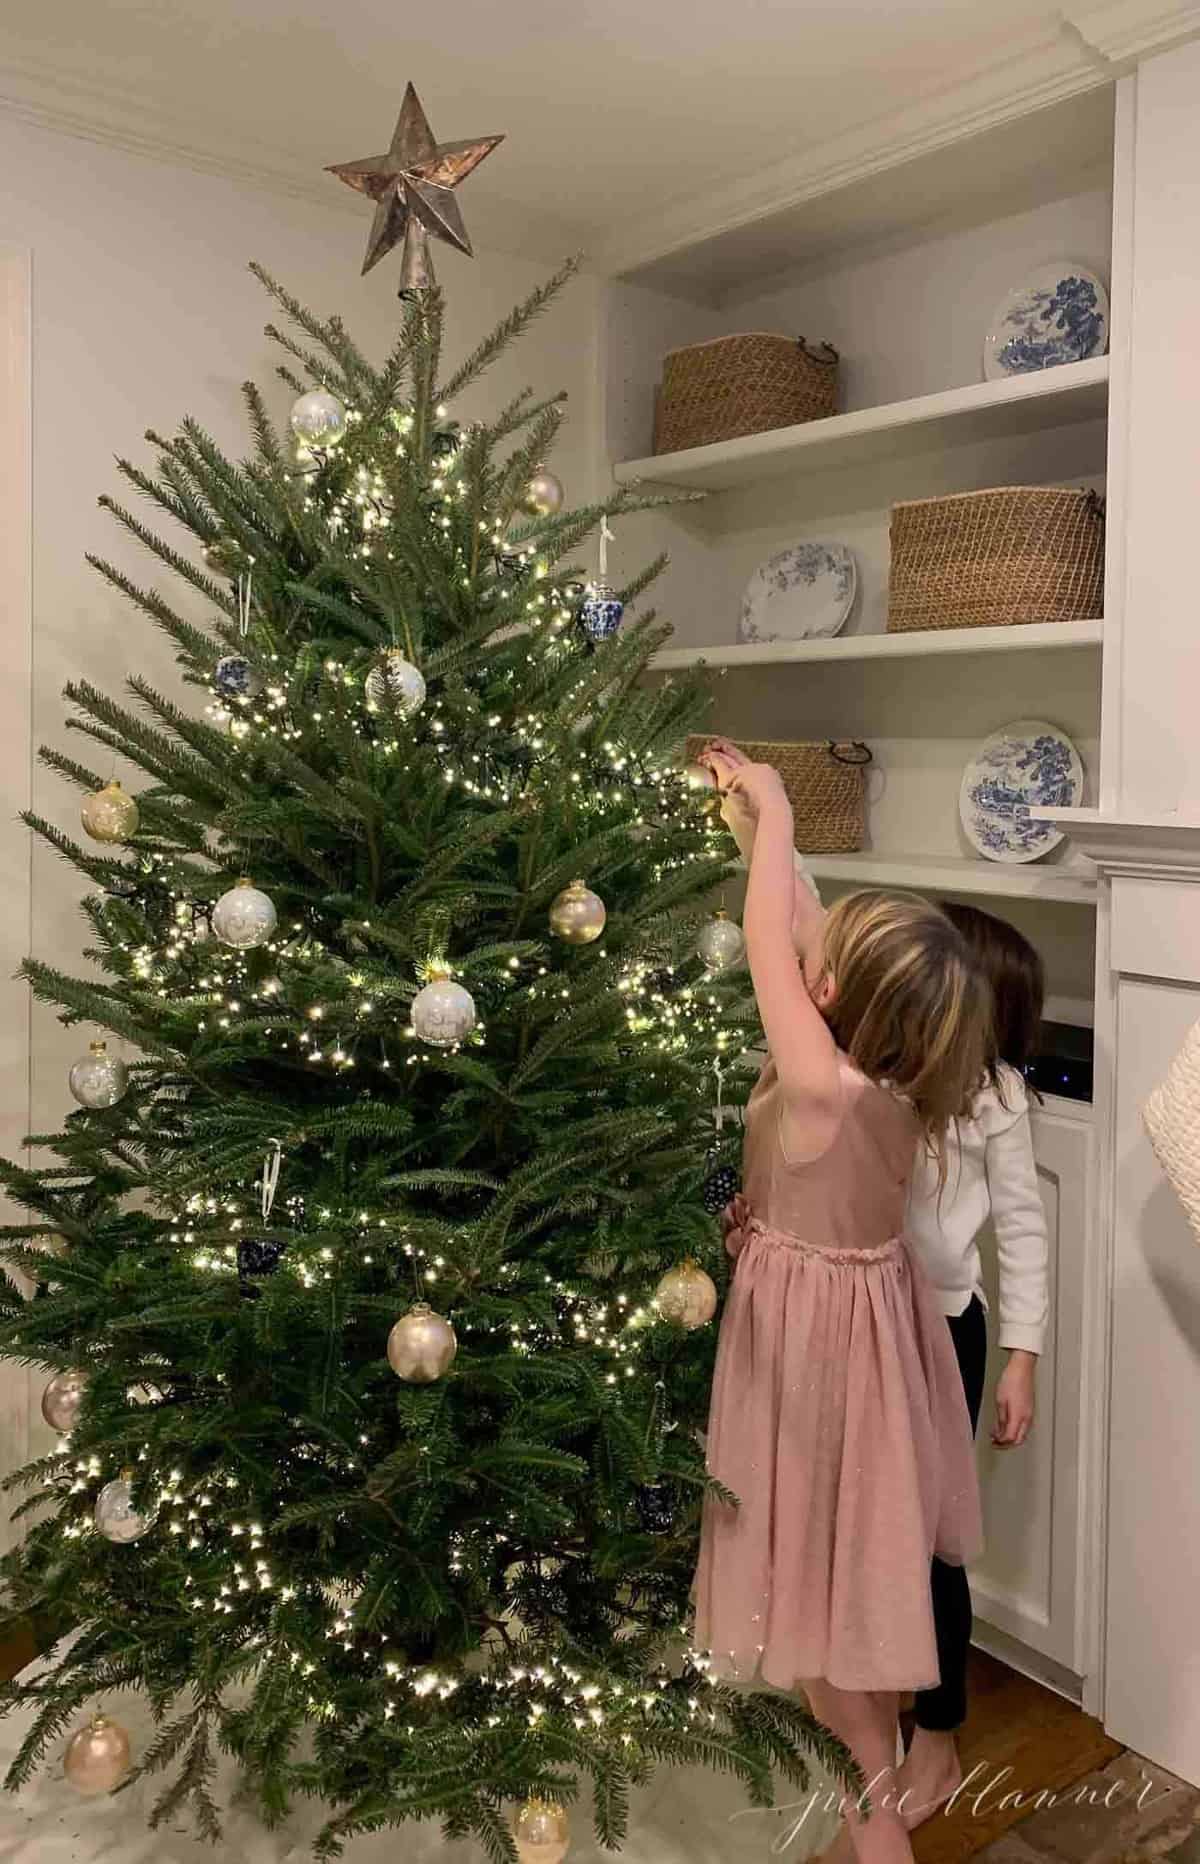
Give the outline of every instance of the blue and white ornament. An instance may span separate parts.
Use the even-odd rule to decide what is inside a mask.
[[[587,585],[578,613],[578,621],[583,632],[591,642],[598,643],[608,640],[617,632],[623,616],[624,606],[607,580],[607,546],[614,536],[605,518],[601,520],[598,577]]]
[[[213,674],[213,686],[221,697],[226,700],[251,697],[257,684],[249,661],[241,654],[226,654],[218,661]]]

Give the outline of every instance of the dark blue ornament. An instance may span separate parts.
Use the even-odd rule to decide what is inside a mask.
[[[285,1243],[266,1237],[250,1237],[239,1240],[237,1250],[238,1280],[242,1296],[247,1299],[258,1299],[261,1291],[255,1284],[258,1280],[274,1273],[284,1252]]]
[[[715,1153],[710,1153],[709,1160],[711,1168],[703,1183],[702,1196],[705,1209],[715,1216],[725,1209],[740,1189],[740,1175],[733,1164],[715,1164]]]
[[[670,1532],[674,1524],[674,1492],[671,1484],[661,1481],[639,1486],[634,1493],[634,1505],[642,1529],[648,1534],[662,1535]]]
[[[241,655],[230,654],[224,656],[218,661],[213,676],[213,685],[221,697],[228,699],[248,696],[252,687],[252,671],[249,661]]]
[[[578,612],[579,625],[589,640],[596,643],[610,639],[619,628],[625,608],[610,585],[602,580],[588,585]]]
[[[463,435],[458,423],[451,421],[445,426],[436,430],[432,438],[431,452],[434,460],[446,460],[457,452],[462,443]]]

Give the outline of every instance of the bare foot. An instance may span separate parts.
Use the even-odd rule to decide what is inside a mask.
[[[962,1770],[953,1733],[926,1730],[918,1726],[914,1733],[912,1745],[897,1777],[901,1800],[901,1811],[906,1825],[910,1831],[929,1819],[953,1794],[962,1782]]]

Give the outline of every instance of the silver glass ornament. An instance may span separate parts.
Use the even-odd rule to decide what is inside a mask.
[[[745,938],[740,926],[731,920],[724,910],[720,908],[701,929],[697,942],[697,952],[708,971],[715,973],[726,970],[739,963],[745,953]]]
[[[443,1376],[453,1361],[457,1351],[457,1338],[452,1324],[423,1301],[419,1301],[392,1327],[387,1344],[387,1356],[393,1371],[406,1382],[430,1383]]]
[[[617,632],[623,616],[624,606],[609,583],[602,579],[587,585],[578,613],[579,625],[588,639],[595,643],[604,642]]]
[[[70,1093],[80,1105],[90,1110],[108,1109],[120,1101],[128,1087],[128,1069],[122,1060],[109,1055],[106,1042],[98,1040],[90,1043],[88,1053],[74,1064],[69,1073],[68,1082]]]
[[[660,1311],[664,1318],[688,1331],[694,1330],[710,1321],[715,1314],[718,1302],[717,1289],[710,1276],[693,1259],[687,1258],[664,1274],[658,1284],[655,1297]]]
[[[534,517],[548,517],[554,515],[562,508],[565,496],[563,485],[557,476],[543,466],[539,466],[528,483],[524,500],[525,508]]]
[[[137,832],[139,817],[137,802],[122,787],[118,781],[114,779],[86,799],[81,808],[81,824],[91,838],[104,843],[120,843],[128,840]]]
[[[390,709],[405,720],[419,711],[426,698],[426,682],[420,671],[396,648],[387,651],[380,661],[368,674],[364,683],[364,696],[368,709],[375,711]]]
[[[605,927],[607,915],[604,901],[580,879],[576,879],[560,892],[552,902],[549,912],[549,923],[554,934],[565,942],[578,945],[587,944],[600,937]]]
[[[145,1516],[135,1510],[132,1501],[132,1488],[130,1475],[126,1472],[105,1485],[98,1494],[94,1514],[95,1524],[99,1532],[114,1543],[124,1544],[134,1542],[153,1525],[157,1511]]]
[[[129,1736],[122,1725],[108,1717],[97,1714],[73,1733],[64,1753],[63,1770],[67,1780],[81,1795],[94,1796],[111,1792],[121,1784],[130,1770],[131,1748]]]
[[[274,932],[277,921],[276,909],[268,896],[254,886],[249,878],[241,877],[236,884],[219,898],[212,910],[211,920],[214,933],[224,943],[238,949],[250,949],[264,944]]]
[[[77,1369],[68,1369],[57,1374],[46,1384],[41,1401],[41,1411],[46,1424],[65,1435],[74,1429],[87,1385],[87,1373]]]
[[[347,424],[346,408],[337,397],[324,388],[318,388],[301,395],[293,404],[289,416],[290,427],[298,446],[306,448],[326,448],[337,444],[344,436]]]
[[[512,1822],[513,1837],[520,1864],[561,1864],[568,1851],[570,1842],[569,1819],[564,1807],[536,1796],[528,1798],[517,1811]]]
[[[477,1014],[474,999],[466,988],[452,979],[447,972],[438,972],[414,997],[411,1014],[413,1030],[419,1038],[437,1047],[451,1047],[464,1040],[476,1026]]]

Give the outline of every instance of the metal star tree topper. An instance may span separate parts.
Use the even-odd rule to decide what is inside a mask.
[[[472,249],[454,190],[504,138],[500,134],[438,145],[413,85],[409,82],[388,152],[345,164],[330,165],[327,171],[377,202],[362,271],[364,275],[403,238],[400,295],[432,286],[435,281],[428,241],[430,232],[470,256]]]

